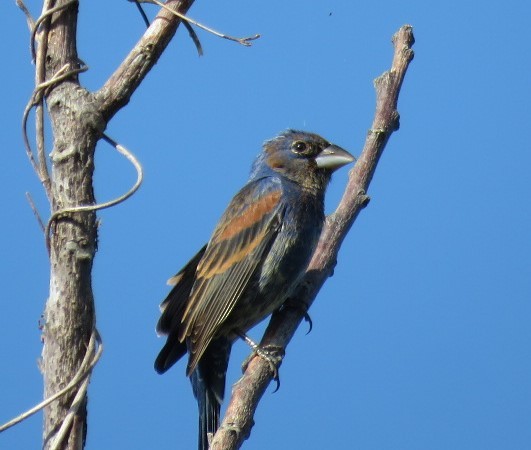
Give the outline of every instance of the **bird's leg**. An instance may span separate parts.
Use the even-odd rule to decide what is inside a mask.
[[[253,356],[258,355],[268,363],[273,373],[273,379],[276,381],[277,385],[274,392],[278,390],[280,386],[279,372],[278,369],[285,353],[283,348],[276,346],[269,346],[263,347],[254,342],[249,336],[239,330],[234,330],[235,334],[237,335],[249,345],[253,351],[252,354],[247,357],[242,364],[242,371],[244,373]]]

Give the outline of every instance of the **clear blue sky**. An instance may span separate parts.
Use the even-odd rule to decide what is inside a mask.
[[[268,2],[197,0],[189,15],[234,36],[263,34],[249,49],[198,31],[206,55],[199,59],[185,30],[181,30],[131,101],[109,124],[108,134],[134,151],[145,167],[145,182],[138,194],[124,204],[101,213],[100,248],[95,261],[94,278],[98,325],[106,348],[90,384],[88,449],[195,449],[197,435],[197,410],[182,362],[164,376],[155,375],[151,364],[163,342],[154,335],[159,303],[169,290],[165,283],[205,241],[229,199],[245,181],[251,162],[263,141],[289,126],[316,132],[358,155],[374,113],[373,79],[389,67],[392,54],[390,37],[405,22],[415,26],[415,55],[399,101],[402,128],[391,139],[370,188],[371,203],[356,222],[340,253],[338,267],[310,311],[315,327],[308,336],[302,327],[289,347],[281,372],[282,388],[273,395],[270,387],[259,407],[251,439],[244,448],[319,449],[531,449],[531,148],[528,135],[531,116],[530,2],[509,0],[504,2],[349,1],[310,2],[277,0]],[[23,194],[30,190],[42,214],[47,217],[47,202],[22,148],[20,119],[34,82],[25,19],[12,0],[0,4],[3,55],[0,147],[4,156],[0,188],[3,193],[0,324],[0,423],[40,401],[43,387],[37,364],[41,349],[38,323],[47,295],[49,269],[42,235]],[[98,89],[143,32],[143,24],[133,5],[125,1],[81,1],[79,25],[79,54],[91,69],[80,78],[88,89]],[[118,195],[134,182],[135,171],[103,142],[97,148],[95,191],[100,202]],[[0,449],[40,448],[42,416],[38,415],[0,436]],[[249,350],[239,342],[233,353],[228,386],[239,377],[239,365]],[[333,179],[326,208],[332,210],[345,184],[347,169]],[[27,1],[35,16],[41,2]],[[250,333],[259,340],[260,329]]]

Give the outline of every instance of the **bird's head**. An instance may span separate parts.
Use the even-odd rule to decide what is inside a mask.
[[[345,150],[330,143],[318,135],[311,133],[293,130],[287,130],[273,139],[265,142],[264,146],[253,167],[251,178],[256,178],[274,172],[285,178],[294,182],[311,191],[323,191],[330,180],[332,173],[337,169],[355,160],[353,156]]]

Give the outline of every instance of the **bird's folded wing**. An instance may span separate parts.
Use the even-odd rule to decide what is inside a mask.
[[[183,315],[179,337],[181,341],[187,339],[190,356],[187,372],[191,373],[220,326],[232,311],[258,267],[264,260],[266,255],[279,231],[283,214],[281,199],[281,187],[269,179],[256,181],[245,186],[234,198],[221,219],[207,247],[204,255],[197,267],[196,278],[189,301]]]

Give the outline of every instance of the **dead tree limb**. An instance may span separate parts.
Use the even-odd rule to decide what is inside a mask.
[[[93,188],[94,155],[97,142],[101,138],[109,120],[129,99],[169,43],[180,22],[178,17],[162,10],[127,58],[100,91],[94,94],[80,86],[78,75],[84,68],[77,54],[77,30],[78,2],[71,0],[44,0],[42,17],[36,21],[32,35],[36,40],[36,89],[30,105],[36,107],[37,151],[36,163],[30,148],[28,153],[50,199],[52,219],[46,233],[50,256],[50,291],[44,314],[42,364],[45,399],[63,390],[63,395],[44,407],[44,449],[83,449],[86,435],[86,392],[89,372],[81,377],[79,371],[86,365],[92,370],[93,364],[87,361],[88,352],[97,352],[92,343],[96,337],[94,302],[92,288],[92,267],[97,245],[97,224],[95,211],[105,205],[96,205]],[[51,171],[50,176],[44,150],[43,101],[45,99],[52,127],[53,147],[50,157]],[[194,0],[175,0],[167,2],[167,6],[185,13]],[[72,380],[77,380],[77,389],[64,389]]]

